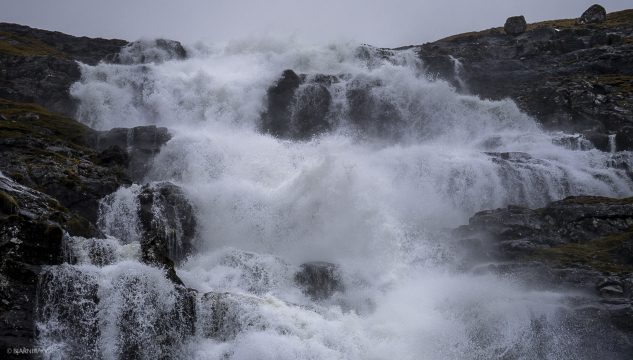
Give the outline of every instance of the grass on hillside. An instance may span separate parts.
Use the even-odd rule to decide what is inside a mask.
[[[30,38],[25,38],[12,34],[12,33],[0,31],[0,54],[15,56],[38,55],[46,55],[67,58],[69,56],[51,46],[47,45],[36,39]]]
[[[4,99],[0,99],[0,114],[4,116],[6,120],[0,118],[0,138],[19,138],[27,135],[54,140],[58,138],[79,146],[86,146],[86,136],[95,131],[87,126],[75,120],[58,114],[32,103],[18,103],[9,101]],[[29,113],[37,115],[40,119],[17,120],[22,117]],[[37,131],[37,127],[50,130],[56,135],[50,136]]]
[[[551,20],[527,24],[527,30],[531,30],[539,26],[550,26],[559,29],[566,29],[570,28],[577,29],[585,29],[589,28],[594,29],[599,29],[623,26],[631,26],[633,22],[633,9],[629,9],[616,12],[608,13],[606,21],[601,24],[575,25],[578,18],[570,19]],[[490,29],[485,29],[487,30],[468,32],[451,36],[435,41],[449,41],[461,37],[474,35],[474,36],[487,34]],[[505,33],[502,25],[501,27],[497,27],[501,33]]]

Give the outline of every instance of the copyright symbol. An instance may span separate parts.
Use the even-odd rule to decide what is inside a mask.
[[[10,347],[8,350],[7,348],[7,353],[10,354],[11,354],[12,350]]]

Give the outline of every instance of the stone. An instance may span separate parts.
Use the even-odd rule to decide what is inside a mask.
[[[536,248],[536,246],[533,242],[526,240],[510,240],[506,241],[503,241],[499,243],[500,250],[503,257],[509,259],[518,259],[532,254]]]
[[[0,345],[3,349],[27,347],[31,348],[35,347],[36,339],[34,316],[36,307],[36,298],[38,278],[43,266],[52,265],[58,265],[63,262],[62,245],[62,230],[59,226],[55,226],[14,215],[0,219],[0,251],[2,255],[0,262],[0,279],[2,283],[0,290],[0,299],[2,303],[0,307]]]
[[[505,33],[513,36],[517,36],[525,32],[527,28],[527,24],[525,19],[523,15],[517,16],[509,17],[506,21],[504,28]]]
[[[196,232],[196,223],[195,210],[183,190],[179,187],[169,182],[162,182],[150,185],[145,185],[138,197],[140,204],[138,214],[144,239],[155,249],[156,256],[161,257],[159,262],[163,263],[164,257],[168,257],[178,265],[194,252],[195,248],[193,242]],[[173,268],[173,263],[168,267]]]
[[[344,291],[344,287],[342,281],[340,272],[338,265],[326,262],[312,262],[301,265],[300,271],[295,274],[295,281],[302,289],[305,295],[313,299],[314,301],[325,300],[331,297],[335,292]]]
[[[291,131],[292,105],[296,91],[303,82],[301,79],[293,70],[287,69],[282,74],[280,78],[276,83],[268,89],[267,94],[268,100],[266,112],[261,117],[260,131],[278,137],[287,137]]]
[[[630,264],[633,264],[633,241],[629,241],[621,245],[618,249],[617,253],[621,256],[624,261]]]
[[[607,14],[605,8],[598,4],[594,4],[587,9],[575,23],[577,25],[595,24],[594,23],[598,24],[602,23],[606,21]]]
[[[106,166],[115,166],[117,165],[125,168],[129,165],[130,157],[128,153],[118,145],[113,145],[102,151],[97,154],[97,157],[100,161],[101,165]]]
[[[615,141],[616,147],[616,151],[633,151],[633,126],[627,126],[621,128],[616,132]]]
[[[291,126],[293,134],[292,138],[297,139],[308,139],[314,136],[331,130],[332,126],[328,121],[327,117],[332,100],[332,96],[326,87],[320,84],[308,84],[298,89],[295,98],[295,102],[292,113]]]

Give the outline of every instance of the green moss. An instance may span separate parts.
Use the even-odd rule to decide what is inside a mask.
[[[25,160],[28,164],[36,158],[48,157],[57,162],[61,166],[66,165],[66,161],[74,165],[80,164],[78,159],[68,158],[60,154],[53,152],[39,149],[31,148],[32,149],[21,150],[20,153],[27,155],[35,155],[27,158]]]
[[[81,236],[87,238],[92,238],[94,235],[92,229],[88,220],[80,216],[74,216],[71,220],[65,223],[64,225],[68,230],[69,233],[74,236]]]
[[[69,214],[69,210],[65,207],[55,200],[51,198],[47,198],[47,201],[48,207],[54,210],[63,212],[64,213]]]
[[[619,273],[627,273],[633,271],[631,266],[621,262],[614,256],[621,245],[629,241],[633,240],[633,225],[625,234],[617,233],[613,233],[605,237],[592,240],[583,245],[579,244],[567,244],[549,248],[542,248],[536,249],[532,256],[525,259],[525,261],[537,261],[545,263],[555,267],[576,267],[581,266],[606,273],[614,272]]]
[[[618,74],[602,74],[604,75],[594,76],[587,79],[590,83],[598,83],[611,86],[618,89],[613,94],[618,94],[626,96],[633,94],[633,76],[622,75]]]
[[[96,131],[70,118],[57,114],[42,107],[36,104],[22,103],[16,103],[4,99],[0,99],[0,108],[6,106],[6,109],[0,109],[0,113],[6,117],[8,121],[0,121],[0,137],[5,138],[13,137],[18,138],[28,135],[33,137],[54,140],[60,139],[69,143],[68,145],[76,150],[87,151],[87,136]],[[31,119],[27,121],[16,121],[18,117],[26,115],[28,113],[32,113],[38,115],[40,119]],[[52,130],[56,134],[53,137],[45,135],[34,129],[35,126]]]
[[[65,174],[59,178],[61,179],[59,179],[65,186],[70,187],[74,187],[75,185],[79,185],[82,189],[87,190],[87,187],[83,183],[78,175],[71,170],[69,169],[65,169],[63,173]]]
[[[9,195],[5,192],[1,190],[0,191],[0,208],[4,213],[9,214],[15,214],[19,211],[19,207],[17,203],[13,197]]]
[[[12,172],[11,177],[11,179],[17,183],[24,185],[27,183],[25,176],[22,173],[18,172]]]
[[[45,55],[68,58],[69,56],[51,46],[47,45],[36,39],[32,38],[25,38],[6,32],[0,32],[0,54],[15,56],[38,55]]]
[[[62,229],[58,226],[55,226],[49,225],[44,233],[44,236],[48,237],[49,241],[53,241],[52,242],[61,244],[62,242],[63,237],[63,233]]]

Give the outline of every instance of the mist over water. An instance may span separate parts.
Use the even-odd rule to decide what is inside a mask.
[[[611,350],[591,348],[583,341],[585,334],[569,324],[574,321],[566,299],[571,295],[528,288],[515,279],[459,271],[459,248],[440,230],[465,224],[475,212],[513,204],[536,208],[570,195],[584,194],[622,197],[633,196],[633,183],[624,171],[610,166],[613,154],[583,148],[582,139],[566,143],[564,134],[545,133],[530,117],[521,113],[512,101],[488,101],[456,93],[445,81],[429,81],[413,51],[386,52],[352,43],[333,43],[317,46],[303,44],[293,39],[249,38],[218,46],[200,43],[187,48],[187,60],[173,60],[150,46],[144,47],[154,61],[140,65],[131,54],[125,64],[82,65],[83,78],[71,90],[80,103],[77,119],[99,130],[152,124],[169,127],[173,136],[156,157],[146,182],[170,181],[184,188],[197,211],[197,253],[175,270],[186,285],[203,293],[214,291],[236,293],[235,306],[241,309],[239,331],[221,340],[204,338],[200,333],[188,340],[177,338],[169,356],[205,359],[464,359],[496,358],[513,359],[561,359],[612,356]],[[99,226],[125,250],[111,250],[113,260],[95,267],[84,253],[87,245],[73,245],[74,254],[83,254],[84,264],[66,267],[99,284],[98,314],[101,334],[93,348],[105,358],[119,358],[122,344],[116,320],[126,298],[115,278],[143,283],[137,301],[148,295],[154,301],[132,311],[146,326],[140,337],[151,343],[153,321],[173,302],[173,286],[156,275],[157,270],[142,264],[130,252],[139,241],[136,197],[139,186],[118,190],[101,205]],[[306,141],[281,140],[259,131],[260,114],[266,110],[266,92],[287,68],[306,75],[306,83],[319,74],[335,75],[338,81],[326,85],[332,97],[328,119],[334,130]],[[345,289],[327,300],[313,301],[294,285],[294,273],[306,261],[327,261],[339,264]],[[394,125],[371,130],[358,125],[348,96],[350,89],[368,89],[372,100],[388,109]],[[62,341],[49,321],[42,342]],[[167,350],[158,348],[147,350],[148,359]],[[205,308],[200,308],[198,321],[203,321]]]

